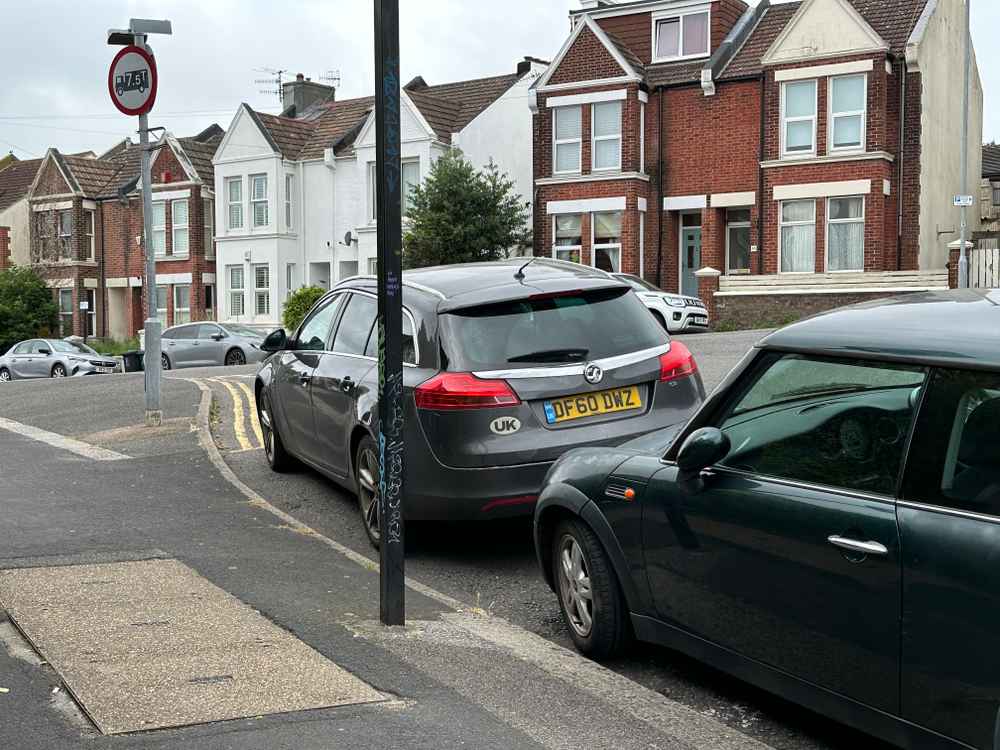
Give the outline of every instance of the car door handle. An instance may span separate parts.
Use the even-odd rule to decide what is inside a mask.
[[[345,376],[341,381],[340,387],[343,392],[348,393],[352,391],[356,385],[350,376]]]
[[[299,376],[299,380],[301,385],[305,386],[310,384],[312,380],[313,376],[307,373],[301,373]]]
[[[884,545],[878,542],[872,541],[860,541],[836,535],[832,535],[827,538],[829,543],[839,548],[855,552],[859,552],[870,555],[879,556],[884,556],[888,554],[888,548]]]

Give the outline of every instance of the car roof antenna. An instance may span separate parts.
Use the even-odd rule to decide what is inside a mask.
[[[519,281],[523,281],[525,277],[524,270],[526,268],[537,259],[534,255],[527,262],[522,265],[514,275],[514,278]]]

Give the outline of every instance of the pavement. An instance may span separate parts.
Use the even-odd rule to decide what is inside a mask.
[[[642,647],[604,667],[582,658],[568,647],[554,596],[537,577],[527,524],[417,525],[407,531],[407,628],[387,630],[378,625],[378,574],[352,498],[308,470],[282,478],[265,469],[249,394],[253,368],[172,371],[164,385],[164,426],[142,428],[142,375],[5,384],[0,395],[0,492],[0,605],[0,642],[0,748],[126,747],[131,748],[494,748],[815,748],[880,747],[864,737],[663,649]],[[117,735],[102,732],[87,711],[87,695],[73,695],[66,655],[87,627],[49,627],[44,639],[12,603],[4,581],[25,571],[62,580],[59,573],[127,570],[136,560],[184,568],[232,604],[272,625],[309,652],[357,680],[353,687],[374,701],[296,710],[258,703],[229,712],[229,719],[180,717],[185,726]],[[101,608],[88,605],[86,595],[78,607],[59,612],[63,619],[91,625],[93,659],[77,659],[85,679],[101,686],[103,704],[127,713],[137,683],[159,685],[156,654],[175,642],[152,631],[120,654],[113,649]],[[686,336],[708,386],[713,387],[759,336],[753,333]],[[215,648],[194,649],[192,679],[232,675],[219,666],[253,663],[253,642],[228,633],[205,618]],[[117,600],[135,607],[134,623],[185,622],[190,610],[152,601],[171,599],[134,579]],[[47,436],[62,437],[122,456],[113,460],[84,455]],[[179,704],[204,685],[176,680],[169,687]],[[128,668],[128,682],[100,670],[109,663]],[[43,431],[33,436],[10,428],[10,422]]]

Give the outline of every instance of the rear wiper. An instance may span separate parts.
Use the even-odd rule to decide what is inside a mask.
[[[508,363],[531,362],[570,362],[585,359],[590,349],[580,348],[564,348],[538,351],[508,358]]]

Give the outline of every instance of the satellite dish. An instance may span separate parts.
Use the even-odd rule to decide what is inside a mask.
[[[351,246],[354,240],[353,235],[351,231],[347,231],[345,235],[344,234],[344,239],[343,244],[346,246]]]

